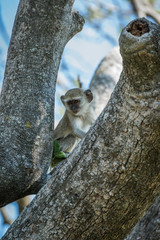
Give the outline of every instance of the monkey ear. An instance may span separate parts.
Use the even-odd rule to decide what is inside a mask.
[[[64,96],[63,94],[60,98],[63,104],[64,104]]]
[[[88,100],[88,102],[91,102],[93,99],[93,95],[90,89],[89,89],[85,91],[84,92]]]

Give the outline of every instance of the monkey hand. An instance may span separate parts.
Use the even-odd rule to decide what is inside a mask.
[[[55,166],[60,162],[66,158],[67,158],[67,157],[66,153],[65,153],[61,151],[60,150],[60,146],[57,140],[55,140],[53,146],[53,152],[51,161],[50,165],[50,169],[51,169]]]

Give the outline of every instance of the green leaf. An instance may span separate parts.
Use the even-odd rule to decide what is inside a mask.
[[[55,157],[60,159],[65,158],[66,158],[66,154],[63,152],[59,152],[58,155],[57,153]]]
[[[51,160],[50,167],[51,169],[55,166],[66,158],[66,157],[64,157],[65,156],[66,156],[64,152],[63,155],[63,158],[61,154],[61,158],[55,157],[54,156]]]
[[[57,140],[55,140],[53,144],[53,154],[54,156],[58,154],[60,151],[60,146]]]
[[[53,153],[50,165],[50,168],[52,168],[67,157],[65,153],[61,151],[60,150],[60,146],[57,140],[55,140],[53,144]]]

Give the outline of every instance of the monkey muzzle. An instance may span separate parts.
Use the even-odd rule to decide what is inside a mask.
[[[72,106],[71,109],[74,114],[77,114],[78,113],[80,109],[76,106]]]

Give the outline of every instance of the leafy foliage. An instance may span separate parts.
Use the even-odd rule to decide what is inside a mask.
[[[57,140],[55,140],[53,144],[53,153],[50,166],[51,169],[56,165],[67,157],[65,153],[61,151],[60,150],[60,146]]]

